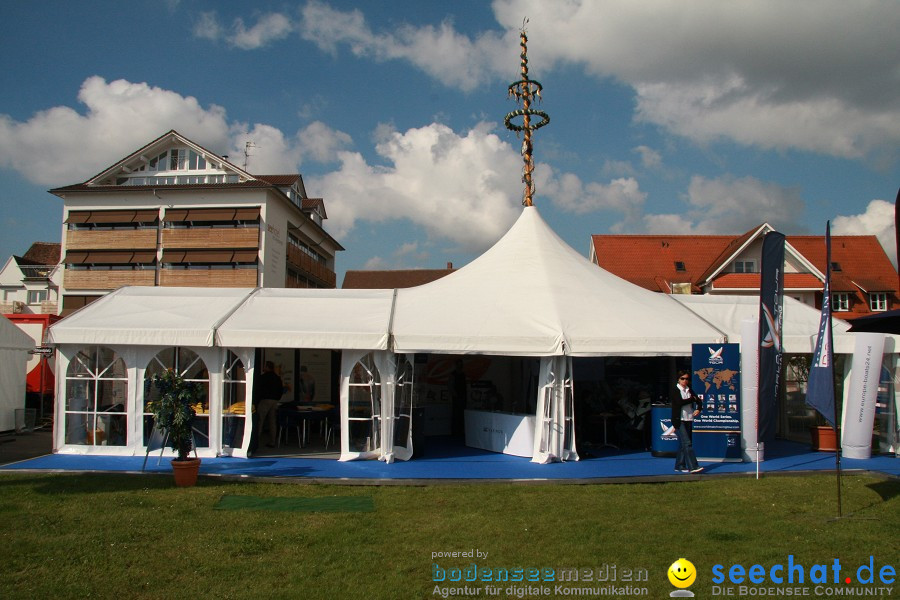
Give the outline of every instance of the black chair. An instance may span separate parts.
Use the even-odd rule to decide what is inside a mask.
[[[277,440],[277,446],[281,447],[282,435],[284,433],[285,443],[288,439],[291,429],[296,429],[298,440],[298,447],[302,449],[304,441],[304,429],[305,421],[303,415],[300,414],[294,406],[282,406],[278,408],[276,419],[278,431]]]

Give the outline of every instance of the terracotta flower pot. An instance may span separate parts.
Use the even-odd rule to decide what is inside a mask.
[[[171,462],[176,486],[181,487],[190,487],[195,485],[197,480],[201,461],[202,460],[198,458],[183,461],[173,460]]]
[[[817,426],[815,427],[810,427],[810,431],[812,439],[812,449],[818,451],[835,452],[837,448],[837,444],[835,430],[829,426]]]

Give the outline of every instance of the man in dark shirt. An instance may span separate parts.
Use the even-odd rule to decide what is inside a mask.
[[[267,428],[269,433],[267,447],[275,447],[277,436],[277,412],[284,387],[281,377],[274,371],[274,362],[266,361],[263,372],[260,377],[258,390],[259,394],[256,403],[256,409],[259,426],[259,433],[260,439]]]

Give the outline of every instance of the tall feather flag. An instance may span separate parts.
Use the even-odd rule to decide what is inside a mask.
[[[832,300],[830,288],[831,270],[831,251],[830,220],[826,224],[825,242],[826,246],[826,275],[824,284],[820,324],[812,364],[809,371],[806,399],[806,403],[819,412],[835,431],[837,446],[835,453],[838,517],[842,516],[840,444],[837,422],[837,414],[834,390],[834,367],[832,317]]]
[[[758,441],[771,441],[775,436],[776,408],[780,385],[782,358],[782,341],[785,235],[775,231],[769,231],[763,239],[761,263],[761,278],[760,287],[758,395],[759,399],[758,416]]]
[[[823,294],[820,324],[812,363],[809,372],[806,400],[807,404],[817,410],[832,427],[836,426],[834,384],[832,314],[832,300],[830,290],[831,266],[831,253],[830,220],[826,225],[825,241],[826,245],[826,273]]]

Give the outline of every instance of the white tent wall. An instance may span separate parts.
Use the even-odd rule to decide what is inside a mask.
[[[541,358],[539,395],[537,401],[536,419],[534,437],[534,450],[532,462],[544,464],[554,462],[578,459],[575,442],[574,395],[572,358],[567,356],[556,356]]]
[[[15,410],[25,408],[27,363],[29,359],[28,351],[34,349],[34,341],[6,318],[0,315],[0,432],[15,429]]]
[[[144,411],[146,378],[149,365],[159,353],[173,347],[161,346],[132,346],[116,344],[104,345],[124,361],[127,372],[127,399],[125,403],[127,418],[127,444],[120,446],[80,443],[82,439],[73,429],[84,425],[71,417],[66,408],[71,399],[67,398],[70,364],[79,352],[88,351],[97,344],[63,344],[58,346],[58,356],[57,399],[54,432],[54,450],[60,453],[91,455],[120,455],[133,456],[146,454],[146,447],[144,441]],[[201,359],[208,375],[208,413],[201,417],[208,420],[208,440],[198,436],[197,454],[203,458],[226,454],[246,458],[249,445],[251,425],[250,418],[245,418],[241,448],[222,448],[223,369],[228,349],[204,347],[185,347]],[[235,352],[245,365],[247,398],[252,387],[253,367],[253,350],[235,348]],[[162,453],[166,456],[174,456],[169,448]]]

